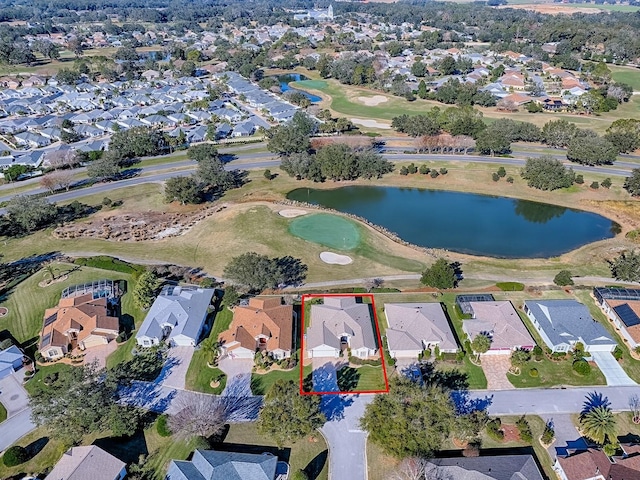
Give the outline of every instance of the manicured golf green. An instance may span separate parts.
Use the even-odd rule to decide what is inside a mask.
[[[292,220],[289,226],[289,232],[293,235],[302,239],[339,250],[351,250],[357,247],[360,241],[360,234],[358,226],[352,221],[336,215],[320,213],[318,214],[307,215]]]

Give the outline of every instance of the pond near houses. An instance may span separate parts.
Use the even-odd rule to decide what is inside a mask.
[[[612,237],[621,230],[618,224],[602,216],[589,212],[520,199],[456,192],[409,188],[369,186],[351,186],[328,190],[319,190],[304,188],[293,190],[286,197],[290,199],[323,206],[362,217],[395,233],[404,240],[423,247],[438,248],[476,255],[505,258],[546,258],[560,255],[589,243]]]
[[[279,75],[275,77],[278,81],[280,85],[281,91],[284,93],[288,91],[296,91],[301,93],[307,97],[311,102],[318,102],[322,100],[321,97],[312,94],[300,89],[290,87],[289,83],[303,81],[309,79],[302,74],[294,73],[289,74]]]

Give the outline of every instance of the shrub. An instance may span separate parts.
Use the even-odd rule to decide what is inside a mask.
[[[508,182],[506,183],[513,184],[514,182],[514,178],[512,176],[508,176],[510,177],[507,177],[506,181]]]
[[[172,433],[168,425],[168,416],[163,414],[158,417],[156,424],[156,429],[158,433],[162,437],[169,437]]]
[[[422,164],[419,168],[419,173],[423,175],[425,175],[429,174],[431,170],[426,164]]]
[[[400,174],[400,175],[404,176],[408,175],[409,172],[406,166],[402,166],[399,172]]]
[[[600,184],[603,188],[607,188],[608,189],[611,187],[612,183],[611,179],[609,178],[605,178]]]
[[[524,284],[517,282],[498,282],[497,284],[496,282],[496,287],[503,291],[523,291],[524,289]]]
[[[494,172],[493,174],[492,172],[492,179],[494,182],[498,182],[500,178],[498,174]]]
[[[621,348],[618,346],[617,345],[612,353],[615,359],[619,361],[622,357],[623,356],[623,352]]]
[[[573,362],[572,367],[574,371],[580,375],[585,376],[591,373],[591,367],[587,361],[583,358],[582,358]]]
[[[109,197],[104,197],[102,201],[102,205],[107,206],[111,206],[113,202],[112,201]]]
[[[434,170],[433,169],[430,173],[430,176],[435,179],[435,177],[436,179],[439,175],[438,171]]]
[[[304,470],[298,470],[292,473],[294,474],[291,476],[291,480],[307,480],[310,478]]]
[[[504,167],[502,165],[497,171],[497,175],[502,178],[504,178],[506,175],[506,171]]]
[[[598,187],[600,186],[598,182],[597,181],[593,181],[590,186],[590,188],[595,190],[600,188]]]
[[[574,283],[572,279],[572,275],[570,271],[566,270],[561,270],[554,278],[554,283],[559,286],[564,286],[573,285]]]
[[[541,347],[537,345],[533,348],[532,352],[536,361],[538,361],[542,360],[543,355],[543,351]]]
[[[495,418],[488,421],[486,427],[486,431],[489,437],[495,440],[500,441],[504,440],[504,431],[501,430],[501,422],[500,418]]]
[[[3,456],[3,463],[8,467],[13,467],[21,464],[29,460],[29,455],[27,450],[23,447],[16,445],[6,450]]]
[[[553,440],[555,436],[555,433],[553,428],[550,423],[546,423],[545,426],[543,433],[541,437],[541,441],[546,445],[549,445]]]
[[[533,378],[535,378],[539,376],[539,373],[537,368],[534,367],[529,370],[529,376]]]
[[[577,174],[575,178],[574,183],[579,184],[584,184],[584,178],[582,174]]]
[[[448,169],[444,167],[442,167],[441,169],[440,167],[439,173],[442,175],[446,175],[448,173]]]
[[[418,166],[417,168],[413,162],[408,166],[408,173],[411,174],[416,174],[418,171]]]
[[[518,429],[521,440],[522,440],[528,443],[532,443],[533,437],[532,432],[529,424],[526,420],[524,416],[522,416],[516,421],[516,425]]]

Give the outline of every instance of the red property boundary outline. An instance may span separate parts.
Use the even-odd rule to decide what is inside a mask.
[[[389,393],[389,384],[384,355],[384,347],[382,342],[375,304],[374,294],[361,293],[363,294],[302,294],[302,300],[301,319],[302,317],[300,340],[300,350],[301,354],[300,367],[300,380],[299,387],[301,395],[349,395],[366,394]],[[385,390],[340,391],[314,392],[305,392],[303,388],[304,374],[304,361],[306,357],[306,353],[304,344],[305,330],[305,300],[315,298],[323,298],[326,297],[354,297],[369,298],[372,306],[376,337],[378,342],[381,362],[383,375],[385,383]]]

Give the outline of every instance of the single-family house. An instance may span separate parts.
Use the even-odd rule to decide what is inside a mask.
[[[146,316],[136,335],[137,344],[144,347],[156,345],[167,338],[171,346],[195,346],[198,342],[205,326],[208,312],[215,290],[196,287],[167,285],[162,289],[161,294],[157,297]]]
[[[629,344],[630,348],[635,349],[640,343],[640,289],[615,288],[607,287],[596,287],[593,291],[594,296],[602,310],[613,322],[625,341]]]
[[[232,322],[229,328],[219,336],[223,349],[231,358],[244,358],[253,359],[256,352],[265,352],[276,359],[290,358],[293,341],[293,322],[294,314],[292,305],[283,305],[280,297],[271,297],[269,298],[251,298],[247,306],[239,306],[235,308]]]
[[[585,351],[602,351],[609,352],[614,349],[617,343],[602,325],[592,317],[586,306],[574,300],[527,300],[524,304],[524,311],[527,315],[546,344],[554,352],[566,352],[572,350],[578,342],[582,343]]]
[[[389,303],[384,305],[384,310],[388,326],[386,333],[389,352],[392,358],[409,358],[417,360],[420,354],[425,350],[438,348],[443,353],[455,353],[458,347],[451,327],[439,303]]]
[[[568,450],[566,455],[557,457],[553,469],[561,480],[627,480],[640,478],[640,444],[619,443],[619,448],[623,454],[609,457],[599,448],[589,447],[577,450]]]
[[[94,298],[92,292],[74,297],[61,298],[57,306],[46,310],[44,316],[44,320],[39,347],[39,351],[45,359],[55,360],[60,358],[77,347],[82,350],[96,346],[106,344],[117,337],[119,330],[119,318],[109,315],[110,310],[107,298]]]
[[[310,311],[311,325],[306,331],[305,347],[309,358],[320,357],[329,357],[338,358],[343,350],[351,349],[351,354],[360,358],[365,358],[373,356],[377,353],[378,347],[369,305],[364,303],[357,303],[355,296],[323,297],[324,304],[313,304]]]
[[[510,301],[482,301],[478,302],[469,302],[472,313],[472,319],[463,320],[463,330],[471,341],[479,334],[487,334],[491,339],[491,345],[487,354],[510,354],[513,350],[521,348],[532,349],[536,344]]]
[[[288,478],[289,470],[289,465],[285,462],[278,461],[278,457],[270,453],[254,454],[248,453],[226,452],[210,450],[195,450],[191,461],[185,461],[171,460],[165,480],[216,480],[220,479],[229,480],[276,480]]]
[[[94,444],[88,446],[83,446],[73,447],[64,453],[62,457],[44,480],[123,480],[127,475],[125,463]]]
[[[12,345],[0,352],[0,379],[4,378],[16,372],[23,366],[24,354],[17,346]]]
[[[50,140],[38,134],[33,133],[29,132],[23,132],[13,135],[19,145],[27,146],[31,148],[36,148],[45,146],[50,144]]]
[[[427,478],[494,480],[514,480],[518,479],[535,480],[543,480],[544,478],[533,456],[528,454],[518,455],[497,455],[473,457],[456,457],[429,459],[427,466]]]

